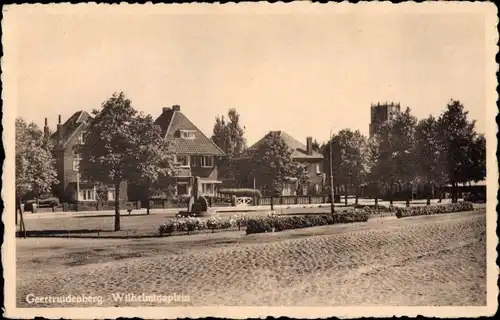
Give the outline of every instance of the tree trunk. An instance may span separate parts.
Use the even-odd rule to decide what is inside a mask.
[[[356,184],[355,189],[355,205],[358,205],[359,195],[360,191],[359,193],[360,190],[359,185]]]
[[[438,203],[441,203],[442,201],[442,187],[440,184],[438,187],[438,194],[439,200],[438,198]]]
[[[451,184],[452,190],[452,203],[456,203],[457,201],[457,193],[456,182],[454,181],[453,180]]]
[[[379,187],[378,182],[375,186],[375,207],[378,212],[378,199],[379,191]]]
[[[344,198],[345,206],[349,205],[348,204],[348,188],[347,183],[345,186],[344,184],[345,199]]]
[[[391,182],[390,187],[390,204],[392,207],[393,203],[393,192],[394,184],[395,183]]]
[[[15,220],[15,224],[18,225],[18,215],[21,214],[22,214],[21,196],[19,196],[18,199],[18,209],[16,211]]]
[[[433,187],[433,186],[430,182],[428,185],[429,189],[426,194],[427,194],[427,203],[425,204],[430,205],[431,198],[433,190],[432,191]]]
[[[407,183],[407,192],[406,207],[410,207],[410,203],[412,195],[411,183]]]
[[[115,216],[114,231],[120,231],[120,182],[116,182],[118,183],[115,183]]]

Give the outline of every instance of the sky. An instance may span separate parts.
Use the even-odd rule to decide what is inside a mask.
[[[340,11],[330,10],[288,14],[257,12],[224,13],[214,10],[210,14],[157,12],[148,14],[37,13],[25,14],[17,25],[16,43],[17,67],[17,115],[42,126],[45,116],[54,131],[59,113],[65,122],[75,111],[96,109],[115,92],[123,91],[136,109],[150,114],[155,118],[160,115],[162,108],[178,104],[185,115],[207,135],[211,135],[216,116],[235,108],[240,114],[248,144],[254,143],[270,130],[283,130],[304,143],[308,135],[320,141],[327,141],[330,132],[349,127],[368,135],[371,103],[390,101],[400,102],[403,107],[409,106],[418,118],[440,114],[451,98],[460,100],[476,122],[478,132],[485,132],[486,91],[485,87],[486,61],[484,16],[478,13],[424,13],[398,12]]]

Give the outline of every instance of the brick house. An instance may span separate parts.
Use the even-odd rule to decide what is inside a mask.
[[[58,178],[60,182],[54,189],[57,196],[63,202],[72,202],[76,201],[87,202],[92,202],[97,200],[96,184],[94,182],[82,180],[79,173],[79,157],[74,148],[79,144],[85,143],[85,135],[87,127],[92,118],[86,111],[78,111],[71,116],[66,122],[62,123],[60,114],[58,118],[57,130],[49,137],[53,144],[53,155],[55,159]],[[127,201],[127,185],[125,181],[121,186],[120,195],[119,199],[123,201]],[[107,201],[115,201],[116,197],[113,185],[108,185]],[[46,117],[44,131],[45,135],[49,136],[48,122]]]
[[[169,141],[174,152],[174,164],[176,168],[176,175],[173,179],[169,179],[164,184],[174,184],[176,195],[192,195],[192,188],[191,183],[196,176],[200,177],[201,183],[201,189],[200,191],[202,195],[216,195],[220,182],[218,174],[218,166],[223,157],[225,157],[225,153],[188,119],[181,111],[180,106],[175,105],[170,108],[168,107],[163,108],[162,113],[154,122],[161,127],[164,138]],[[130,190],[129,197],[134,200],[143,200],[134,198],[140,198],[138,190]]]
[[[306,137],[306,144],[302,143],[283,131],[274,131],[276,133],[282,138],[284,142],[292,152],[292,160],[300,163],[305,164],[306,172],[309,179],[309,184],[303,187],[302,194],[315,194],[321,192],[325,180],[325,176],[323,172],[323,155],[313,149],[312,137]],[[236,159],[239,163],[237,168],[248,168],[249,153],[256,149],[262,144],[263,144],[266,137],[273,132],[273,130],[246,150],[246,156]],[[259,189],[259,181],[258,176],[255,177],[242,175],[240,175],[240,180],[238,184],[241,187],[254,187]],[[282,194],[283,196],[292,195],[296,195],[297,187],[297,183],[296,178],[290,177],[283,188]]]

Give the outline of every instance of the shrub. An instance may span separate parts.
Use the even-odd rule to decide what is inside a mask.
[[[240,229],[241,231],[241,227],[245,227],[247,225],[248,219],[248,218],[245,213],[241,213],[241,214],[234,215],[230,220],[230,222],[233,226],[237,226],[239,231]]]
[[[222,195],[241,197],[258,197],[258,198],[262,197],[262,195],[260,191],[255,189],[239,188],[228,188],[224,189],[220,189],[219,192]]]
[[[382,205],[378,205],[378,210],[377,207],[374,205],[361,205],[359,204],[354,206],[355,209],[361,209],[370,210],[371,213],[374,214],[378,212],[378,211],[383,212],[394,212],[395,210],[393,206],[389,206],[389,207]]]
[[[160,226],[159,231],[160,236],[163,236],[161,235],[166,234],[171,235],[175,230],[175,226],[174,221],[170,220],[166,220],[168,221],[163,225]]]
[[[212,230],[212,232],[217,229],[221,229],[222,227],[222,220],[220,216],[216,214],[217,215],[210,216],[206,223],[206,226],[207,228]]]
[[[281,231],[291,229],[308,228],[308,227],[328,225],[340,223],[363,222],[367,221],[370,215],[369,211],[353,209],[353,210],[346,211],[333,214],[291,216],[279,216],[275,214],[269,214],[268,216],[262,217],[252,218],[248,220],[247,225],[246,234],[271,232],[273,231]]]
[[[459,202],[455,203],[434,205],[415,207],[399,207],[395,208],[397,218],[401,218],[413,216],[428,215],[449,213],[456,212],[469,211],[473,211],[473,204],[470,202]]]

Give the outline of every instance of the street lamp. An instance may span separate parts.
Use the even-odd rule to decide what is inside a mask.
[[[330,179],[330,185],[331,205],[331,211],[332,215],[335,211],[334,198],[334,184],[333,171],[332,152],[332,129],[330,129],[329,149],[329,159]]]

